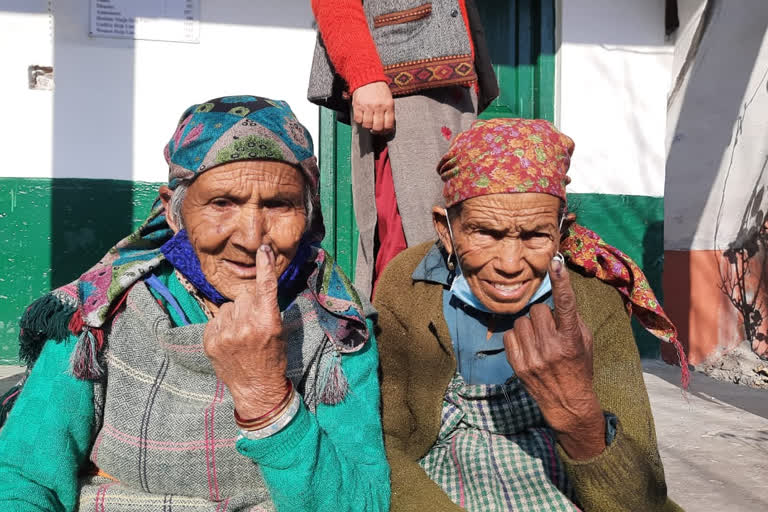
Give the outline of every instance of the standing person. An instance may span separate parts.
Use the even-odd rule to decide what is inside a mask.
[[[370,293],[374,282],[388,262],[402,250],[433,238],[433,228],[429,220],[432,206],[440,200],[441,182],[434,172],[434,166],[447,149],[453,136],[467,128],[476,117],[498,94],[498,88],[487,50],[479,14],[472,0],[370,0],[311,0],[319,31],[308,95],[311,101],[349,115],[353,121],[351,157],[354,210],[360,235],[355,280],[362,293]]]

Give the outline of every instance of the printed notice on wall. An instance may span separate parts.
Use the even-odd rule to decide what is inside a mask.
[[[193,43],[199,43],[200,31],[200,0],[90,0],[90,37],[101,37],[139,39]]]

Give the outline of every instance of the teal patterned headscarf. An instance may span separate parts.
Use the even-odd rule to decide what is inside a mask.
[[[203,172],[219,165],[234,161],[259,159],[281,161],[295,166],[301,170],[316,196],[319,174],[311,137],[307,129],[299,122],[286,102],[253,96],[230,96],[215,99],[189,107],[182,115],[175,132],[165,149],[165,157],[169,167],[169,187],[174,189],[181,180],[190,179]]]

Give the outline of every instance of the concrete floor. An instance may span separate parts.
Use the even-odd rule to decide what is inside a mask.
[[[23,367],[15,366],[0,365],[0,395],[4,394],[8,389],[17,383],[24,369]]]
[[[755,390],[717,381],[701,374],[694,374],[689,392],[684,398],[679,389],[679,368],[670,366],[658,361],[644,361],[645,379],[651,401],[670,496],[688,512],[728,511],[732,512],[768,510],[768,391]],[[19,367],[0,366],[0,395],[18,380]]]
[[[679,368],[670,366],[658,361],[644,361],[645,379],[657,428],[658,443],[664,465],[670,496],[689,512],[724,511],[732,512],[768,510],[768,391],[752,389],[717,381],[702,374],[693,374],[690,388],[685,399],[681,394],[679,386]]]

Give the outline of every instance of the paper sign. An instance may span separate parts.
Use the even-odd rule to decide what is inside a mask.
[[[90,37],[101,37],[154,40],[193,43],[199,43],[200,0],[90,0]]]

